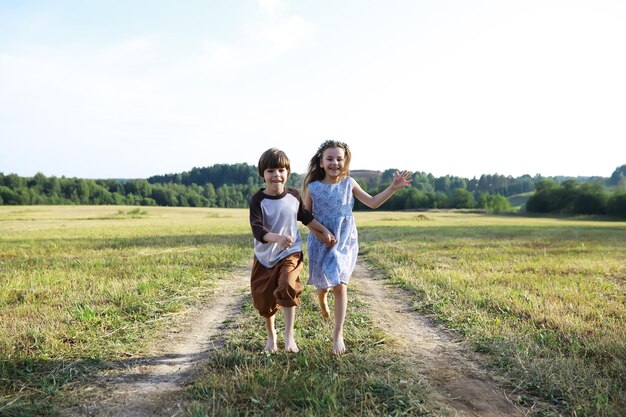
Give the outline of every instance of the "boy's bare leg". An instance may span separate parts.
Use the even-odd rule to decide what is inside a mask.
[[[282,307],[285,321],[284,339],[285,343],[285,351],[294,353],[300,351],[295,341],[295,330],[294,330],[296,311],[296,306],[292,307]]]
[[[267,332],[267,341],[265,346],[264,351],[269,353],[273,353],[277,351],[276,333],[275,326],[275,314],[270,317],[265,317],[265,320]]]
[[[330,311],[328,305],[327,297],[329,289],[318,290],[317,294],[320,307],[321,314],[323,318],[328,319],[329,317]]]
[[[348,298],[347,295],[347,287],[344,283],[333,287],[334,301],[334,319],[333,342],[333,355],[343,355],[346,350],[343,337],[343,330],[347,307]]]

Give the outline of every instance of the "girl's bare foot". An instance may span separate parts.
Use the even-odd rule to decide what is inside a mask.
[[[275,327],[274,322],[275,324],[275,316],[265,317],[265,321],[267,332],[267,341],[263,352],[274,353],[278,350],[276,340],[277,340]]]
[[[327,301],[327,297],[328,291],[326,290],[327,291],[322,290],[317,293],[320,307],[320,311],[323,318],[325,319],[329,319],[330,312]]]
[[[340,356],[346,353],[346,349],[344,343],[343,336],[339,336],[334,338],[333,345],[333,354],[337,356]]]
[[[343,355],[346,351],[346,350],[343,337],[343,332],[344,331],[340,330],[339,331],[335,329],[333,332],[333,354],[337,356]]]
[[[343,331],[347,305],[347,287],[344,283],[333,287],[334,299],[334,318],[333,341],[333,354],[338,356],[343,355],[346,351],[343,336]]]

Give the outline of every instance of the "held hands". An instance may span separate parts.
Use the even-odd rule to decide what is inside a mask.
[[[401,173],[397,170],[394,176],[393,182],[391,186],[394,191],[398,190],[405,187],[411,183],[412,182],[411,173],[405,170]]]
[[[330,248],[335,245],[337,241],[335,237],[330,231],[326,230],[321,235],[322,239],[320,240],[329,248]]]
[[[312,229],[310,229],[311,233],[313,233],[316,237],[319,240],[328,248],[332,248],[337,242],[335,237],[329,230],[324,227],[324,230]]]
[[[337,242],[335,237],[324,225],[320,223],[316,220],[312,220],[307,226],[312,234],[313,233],[315,237],[327,247],[332,248]]]

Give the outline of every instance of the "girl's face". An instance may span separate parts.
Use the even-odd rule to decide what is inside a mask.
[[[338,147],[329,147],[323,151],[320,163],[321,168],[325,171],[325,180],[332,182],[337,182],[344,170],[345,158],[345,149]]]

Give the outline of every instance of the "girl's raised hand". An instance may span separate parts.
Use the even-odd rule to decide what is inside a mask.
[[[394,175],[394,177],[392,185],[393,190],[397,190],[402,188],[408,185],[412,182],[411,173],[405,170],[401,173],[398,170]]]

